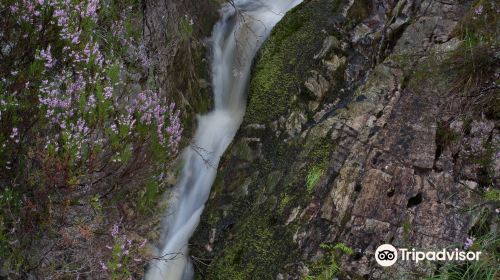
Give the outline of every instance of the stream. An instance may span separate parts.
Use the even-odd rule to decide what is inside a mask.
[[[277,0],[271,1],[261,0],[236,0],[221,7],[221,19],[215,24],[210,40],[212,52],[211,62],[214,109],[209,113],[198,118],[198,125],[192,144],[183,151],[183,168],[169,201],[169,208],[164,221],[164,232],[161,241],[161,246],[157,253],[157,258],[150,263],[145,279],[150,280],[191,280],[194,276],[194,270],[188,252],[188,242],[198,224],[216,174],[220,158],[232,140],[243,119],[246,103],[246,94],[253,58],[275,24],[279,22],[286,12],[301,2],[301,0]]]

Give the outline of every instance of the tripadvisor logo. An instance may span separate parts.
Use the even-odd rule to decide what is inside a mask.
[[[412,261],[416,263],[426,260],[435,261],[478,261],[482,252],[465,251],[457,249],[451,250],[444,249],[437,251],[424,251],[413,249],[402,248],[396,249],[392,244],[383,244],[376,249],[375,258],[379,265],[386,267],[394,265],[398,259],[405,261]]]
[[[389,244],[384,244],[379,246],[376,250],[375,254],[375,258],[378,264],[385,267],[390,266],[392,266],[397,260],[397,251],[395,247],[393,245]]]

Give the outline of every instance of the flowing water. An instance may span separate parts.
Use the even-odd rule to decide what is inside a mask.
[[[183,154],[184,166],[172,196],[169,201],[169,210],[166,217],[165,226],[166,231],[162,239],[162,247],[158,254],[158,259],[151,262],[145,278],[149,280],[189,280],[193,278],[193,268],[188,255],[188,242],[198,224],[216,174],[218,164],[221,156],[232,140],[243,118],[246,102],[246,92],[252,61],[257,51],[274,26],[284,15],[288,10],[299,4],[303,0],[236,0],[221,9],[221,19],[214,27],[211,39],[212,49],[212,56],[211,65],[215,107],[213,111],[203,116],[199,117],[197,130],[195,134],[192,146],[187,148]]]

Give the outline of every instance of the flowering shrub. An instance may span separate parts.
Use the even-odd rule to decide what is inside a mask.
[[[111,251],[111,259],[107,262],[100,261],[100,269],[112,279],[126,279],[131,277],[131,274],[128,268],[133,265],[131,262],[135,263],[135,265],[142,265],[144,260],[140,256],[140,251],[145,247],[147,240],[142,241],[140,243],[129,238],[124,234],[120,234],[119,224],[116,224],[112,227],[111,234],[113,238],[113,246],[106,245],[106,248]]]
[[[0,202],[3,206],[0,212],[0,259],[4,260],[4,270],[15,275],[38,260],[29,260],[31,254],[21,253],[32,245],[33,234],[48,229],[54,235],[60,235],[50,225],[66,218],[69,205],[86,200],[93,210],[116,190],[115,186],[124,186],[121,180],[131,181],[132,176],[147,176],[156,180],[178,151],[182,133],[180,112],[167,96],[162,96],[148,75],[152,63],[136,22],[139,16],[133,12],[141,9],[139,0],[5,0],[0,3],[0,157]],[[125,271],[117,266],[128,264],[123,257],[137,245],[125,238],[112,235],[114,242],[112,252],[104,253],[111,256],[112,262],[102,261],[110,271]],[[128,76],[131,71],[147,78],[132,80]],[[114,247],[120,248],[120,261],[116,263],[118,251]],[[64,236],[64,243],[73,243]],[[84,234],[88,238],[94,234]],[[141,168],[147,171],[138,172]]]

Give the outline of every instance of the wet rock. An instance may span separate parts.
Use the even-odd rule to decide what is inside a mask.
[[[475,114],[468,123],[447,107],[448,75],[438,64],[447,59],[450,51],[460,48],[461,41],[452,31],[464,14],[464,5],[459,3],[436,3],[432,1],[369,1],[367,9],[355,17],[356,0],[343,2],[323,21],[325,7],[331,8],[331,1],[314,0],[305,2],[285,18],[286,28],[274,32],[294,30],[292,35],[270,37],[269,45],[263,47],[262,54],[274,53],[287,66],[279,70],[277,76],[289,78],[298,89],[286,96],[288,103],[279,101],[265,105],[288,104],[279,113],[269,110],[268,117],[255,122],[257,112],[264,112],[262,104],[249,102],[249,123],[260,123],[272,132],[259,134],[262,147],[259,157],[247,157],[248,164],[239,166],[237,157],[229,151],[221,161],[221,176],[236,182],[220,191],[232,202],[224,205],[218,204],[221,194],[216,195],[207,204],[208,215],[220,215],[221,209],[238,217],[233,227],[228,229],[224,240],[214,243],[213,264],[240,269],[254,268],[256,260],[273,260],[254,270],[268,275],[268,279],[300,279],[305,275],[316,276],[313,268],[325,254],[319,244],[341,242],[356,250],[355,256],[338,258],[345,278],[402,279],[412,274],[417,279],[430,275],[436,268],[434,264],[413,265],[406,263],[384,269],[374,263],[374,253],[379,244],[390,243],[400,247],[443,248],[462,242],[477,219],[477,215],[460,210],[476,205],[485,167],[470,160],[470,145],[478,138],[481,144],[496,145],[500,137],[489,119]],[[297,45],[297,38],[310,38],[299,56],[290,56],[289,48]],[[498,154],[489,156],[489,170],[500,170]],[[257,129],[242,129],[235,137],[235,141],[250,137]],[[276,90],[257,93],[272,100],[284,92]],[[245,231],[270,218],[263,232]],[[237,185],[244,185],[249,194],[242,201],[237,194]],[[287,249],[282,252],[266,246],[268,238]],[[310,17],[323,25],[308,30]],[[313,61],[297,69],[295,59]],[[246,178],[257,171],[261,172],[244,184],[237,178]],[[200,230],[199,236],[205,245],[208,232]],[[266,72],[258,65],[267,63],[257,59],[255,69]],[[236,245],[229,237],[243,236]],[[209,269],[212,280],[220,275]],[[226,253],[234,250],[238,252],[238,258]],[[259,239],[259,246],[246,244]],[[440,141],[446,135],[451,141]],[[301,269],[301,262],[308,271]]]
[[[373,32],[373,30],[365,24],[362,23],[357,26],[356,27],[353,32],[351,41],[354,43],[358,43],[359,42]]]
[[[324,95],[328,90],[329,88],[329,84],[327,80],[320,74],[316,71],[311,71],[311,76],[306,80],[304,84],[307,89],[315,96],[317,100],[319,100],[323,99]]]
[[[325,57],[332,49],[333,48],[339,48],[340,43],[338,39],[333,36],[328,36],[324,41],[321,49],[315,56],[314,54],[314,59],[321,59]]]
[[[336,55],[334,55],[328,60],[324,60],[323,62],[329,72],[330,71],[331,73],[335,73],[339,68],[345,64],[346,60],[346,58],[344,57],[340,57]]]
[[[303,126],[307,120],[304,114],[300,112],[292,112],[292,113],[286,122],[286,131],[290,137],[293,137],[300,134]]]

